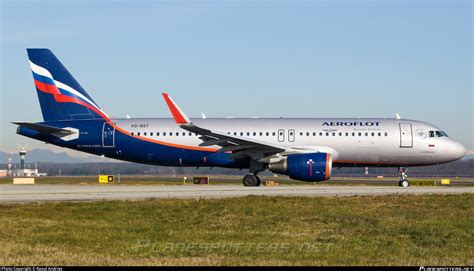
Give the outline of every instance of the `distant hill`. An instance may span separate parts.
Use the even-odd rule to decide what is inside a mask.
[[[46,163],[50,162],[55,163],[75,163],[96,162],[100,162],[105,159],[98,156],[94,157],[88,158],[90,157],[85,158],[73,157],[68,154],[64,152],[57,153],[49,150],[41,149],[34,149],[27,152],[26,158],[26,162],[29,163],[39,162],[40,163]],[[0,163],[7,163],[7,158],[11,157],[13,163],[19,163],[20,159],[18,153],[14,153],[12,154],[0,151]]]

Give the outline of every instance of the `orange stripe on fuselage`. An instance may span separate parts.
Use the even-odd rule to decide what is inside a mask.
[[[117,130],[124,134],[140,140],[146,141],[152,143],[178,148],[191,150],[204,151],[211,152],[215,152],[219,149],[210,148],[206,148],[194,146],[190,146],[184,145],[168,142],[161,141],[148,138],[140,136],[135,136],[130,135],[130,132],[125,130],[108,120],[107,122]]]
[[[161,141],[150,139],[145,137],[137,136],[133,136],[131,137],[136,138],[145,141],[157,144],[162,145],[183,149],[193,150],[200,151],[215,152],[219,149],[208,148],[204,148],[200,147],[183,145],[179,144]]]

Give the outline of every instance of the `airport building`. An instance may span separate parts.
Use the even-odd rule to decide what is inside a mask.
[[[29,164],[27,169],[25,161],[26,155],[26,149],[22,147],[19,148],[20,163],[19,165],[13,164],[11,158],[8,158],[7,170],[0,170],[0,177],[5,177],[9,176],[14,177],[34,177],[45,176],[48,174],[46,173],[39,173],[36,162],[34,165],[34,169],[30,168],[31,164],[30,166]]]

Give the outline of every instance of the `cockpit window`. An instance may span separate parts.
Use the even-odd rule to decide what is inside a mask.
[[[429,131],[429,136],[430,138],[437,137],[448,137],[448,135],[443,131]]]

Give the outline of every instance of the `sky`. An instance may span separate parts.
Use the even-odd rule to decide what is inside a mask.
[[[15,134],[14,121],[43,121],[25,49],[31,47],[50,48],[104,111],[113,116],[150,117],[171,117],[160,94],[167,91],[188,115],[198,117],[203,112],[209,117],[393,117],[398,113],[404,118],[422,120],[438,126],[472,150],[474,145],[473,124],[473,4],[469,1],[203,1],[1,1],[1,71],[0,150],[14,152],[19,144],[28,144],[29,148],[59,149]]]

